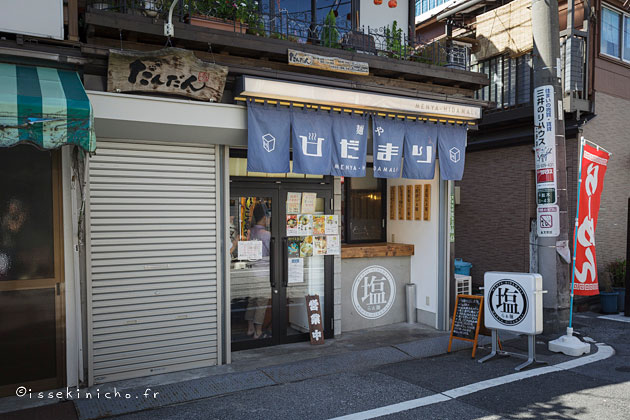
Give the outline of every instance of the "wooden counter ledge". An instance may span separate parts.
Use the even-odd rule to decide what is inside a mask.
[[[386,243],[370,243],[366,244],[343,244],[341,248],[341,258],[362,258],[385,257],[391,257],[410,256],[414,255],[414,245],[408,244]]]

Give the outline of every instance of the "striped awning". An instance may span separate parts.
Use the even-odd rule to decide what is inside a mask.
[[[0,63],[0,147],[11,146],[20,142],[30,142],[44,149],[54,149],[67,144],[77,145],[92,153],[96,147],[92,108],[77,72],[50,68],[25,66]]]

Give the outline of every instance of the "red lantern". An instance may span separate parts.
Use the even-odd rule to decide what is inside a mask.
[[[388,5],[391,8],[396,8],[397,6],[397,0],[389,0]]]

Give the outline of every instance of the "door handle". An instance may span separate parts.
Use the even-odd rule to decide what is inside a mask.
[[[269,258],[270,270],[269,268],[270,282],[271,288],[275,288],[276,286],[275,270],[274,268],[276,263],[274,259],[275,251],[275,237],[271,237],[270,240],[270,247]]]
[[[283,245],[283,250],[281,254],[283,257],[283,270],[282,277],[283,287],[287,287],[288,285],[288,254],[287,256],[288,248],[288,237],[283,237],[282,243]]]

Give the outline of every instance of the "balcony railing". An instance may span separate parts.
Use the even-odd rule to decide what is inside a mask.
[[[332,12],[320,22],[312,19],[309,12],[291,13],[285,10],[279,11],[264,10],[255,2],[250,0],[234,2],[207,0],[178,0],[173,19],[183,23],[220,29],[234,32],[290,41],[300,44],[310,44],[371,55],[444,66],[466,70],[470,70],[470,48],[459,45],[446,46],[442,43],[426,43],[416,41],[413,47],[403,30],[396,25],[377,28],[369,27],[353,28],[347,20],[337,21]],[[93,9],[165,19],[171,1],[159,0],[88,0],[88,7]]]
[[[507,55],[500,56],[479,62],[473,65],[473,71],[477,71],[488,75],[491,84],[479,90],[476,94],[477,99],[493,102],[497,110],[529,105],[531,104],[531,93],[533,89],[533,73],[531,52],[519,57],[511,57]]]

